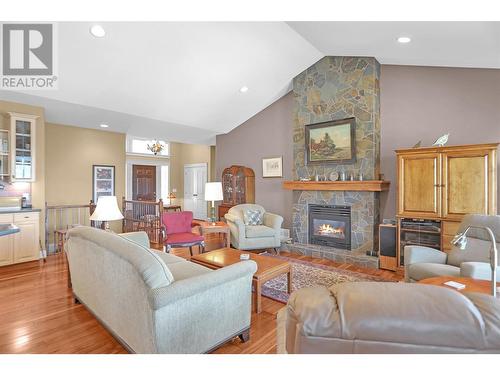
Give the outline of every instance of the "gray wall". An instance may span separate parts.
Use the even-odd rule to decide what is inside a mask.
[[[500,69],[480,69],[423,67],[383,65],[381,71],[381,171],[391,183],[390,191],[381,195],[381,218],[387,218],[395,216],[396,202],[396,162],[394,149],[411,147],[421,139],[424,146],[431,145],[441,134],[450,133],[448,145],[500,142]]]
[[[431,145],[438,136],[450,132],[449,145],[495,142],[500,142],[500,70],[490,69],[468,69],[381,65],[381,171],[391,183],[390,192],[381,194],[381,218],[389,218],[395,216],[396,163],[394,149],[410,147],[422,139],[422,145]],[[290,227],[292,204],[292,193],[281,188],[282,180],[291,179],[293,139],[292,130],[292,113],[293,101],[292,94],[288,94],[265,109],[226,135],[217,136],[216,153],[216,177],[219,181],[223,168],[235,164],[240,164],[253,168],[256,174],[256,201],[271,211],[285,216],[285,227]],[[284,155],[284,179],[266,179],[262,179],[261,160],[263,156]]]
[[[244,123],[227,134],[216,136],[216,180],[220,181],[223,169],[232,165],[241,165],[252,168],[255,173],[256,203],[263,205],[267,211],[280,214],[284,217],[284,227],[289,228],[291,223],[292,192],[282,189],[282,181],[292,178],[293,146],[292,140],[293,134],[292,114],[293,108],[293,95],[289,93]],[[262,178],[262,157],[283,156],[283,178]]]

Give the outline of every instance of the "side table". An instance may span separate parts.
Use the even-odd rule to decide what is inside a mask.
[[[212,233],[216,233],[220,235],[221,233],[225,234],[225,247],[229,248],[230,246],[230,231],[229,227],[226,223],[219,221],[214,223],[206,222],[204,222],[200,223],[201,231],[202,235],[204,236],[207,234]]]
[[[440,286],[448,288],[462,293],[473,292],[488,294],[490,294],[491,281],[486,280],[481,280],[469,278],[461,277],[443,276],[434,277],[425,279],[418,281],[418,283],[423,284]],[[448,286],[443,283],[448,282],[449,281],[454,281],[465,285],[465,288],[458,290],[454,288]],[[497,283],[497,289],[500,285],[500,283]]]
[[[181,206],[179,205],[166,205],[163,207],[165,211],[180,211],[178,212],[182,211]]]

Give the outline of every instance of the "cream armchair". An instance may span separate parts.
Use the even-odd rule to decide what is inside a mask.
[[[241,204],[231,208],[225,216],[230,230],[231,243],[233,247],[242,250],[249,250],[273,248],[278,251],[280,245],[281,227],[283,220],[282,216],[266,212],[262,206],[255,204]],[[254,210],[259,210],[263,215],[263,225],[245,225],[244,218],[244,211],[249,209]]]
[[[418,281],[427,278],[438,276],[468,277],[478,279],[491,280],[491,271],[489,258],[490,254],[489,251],[491,244],[485,232],[471,229],[468,235],[469,239],[465,250],[461,250],[455,247],[448,254],[444,252],[431,248],[420,246],[405,246],[404,250],[405,270],[405,281],[410,282]],[[458,232],[462,232],[469,226],[485,226],[490,228],[496,237],[497,247],[500,247],[500,216],[490,215],[466,215],[460,225]]]

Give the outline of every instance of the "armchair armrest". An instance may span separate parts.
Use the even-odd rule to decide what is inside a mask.
[[[409,266],[416,263],[432,263],[445,264],[447,260],[447,253],[432,248],[421,246],[413,245],[409,245],[404,247],[404,266],[405,282],[411,282],[410,271]]]
[[[465,277],[482,280],[491,280],[492,275],[491,271],[491,267],[489,263],[481,262],[463,262],[460,266],[460,276]],[[497,273],[500,271],[500,267],[497,267]]]
[[[157,310],[167,305],[172,304],[180,300],[192,297],[197,294],[203,293],[215,287],[244,277],[248,277],[250,281],[257,268],[255,261],[243,261],[221,269],[194,277],[177,281],[167,286],[159,288],[153,289],[149,292],[149,298],[152,309]]]
[[[199,235],[203,235],[202,230],[201,224],[198,222],[192,222],[191,225],[191,229],[192,229],[196,228]]]
[[[404,246],[404,258],[405,266],[416,263],[434,263],[445,264],[447,260],[447,253],[428,247],[412,245]]]
[[[279,215],[266,212],[265,211],[263,218],[263,224],[268,227],[270,227],[278,231],[279,231],[283,222],[283,218]]]
[[[235,224],[240,232],[243,233],[245,233],[245,225],[242,219],[234,215],[226,213],[224,217],[225,217],[226,220]]]

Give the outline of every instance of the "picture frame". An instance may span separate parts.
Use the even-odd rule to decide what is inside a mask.
[[[283,178],[283,160],[282,156],[276,156],[274,157],[266,157],[262,159],[262,174],[263,178]]]
[[[355,133],[355,117],[312,124],[305,125],[305,135],[306,165],[327,164],[351,164],[356,162]]]
[[[108,196],[115,196],[115,166],[109,165],[92,165],[92,175],[93,187],[92,198],[94,203],[97,204],[98,198],[103,195]]]

